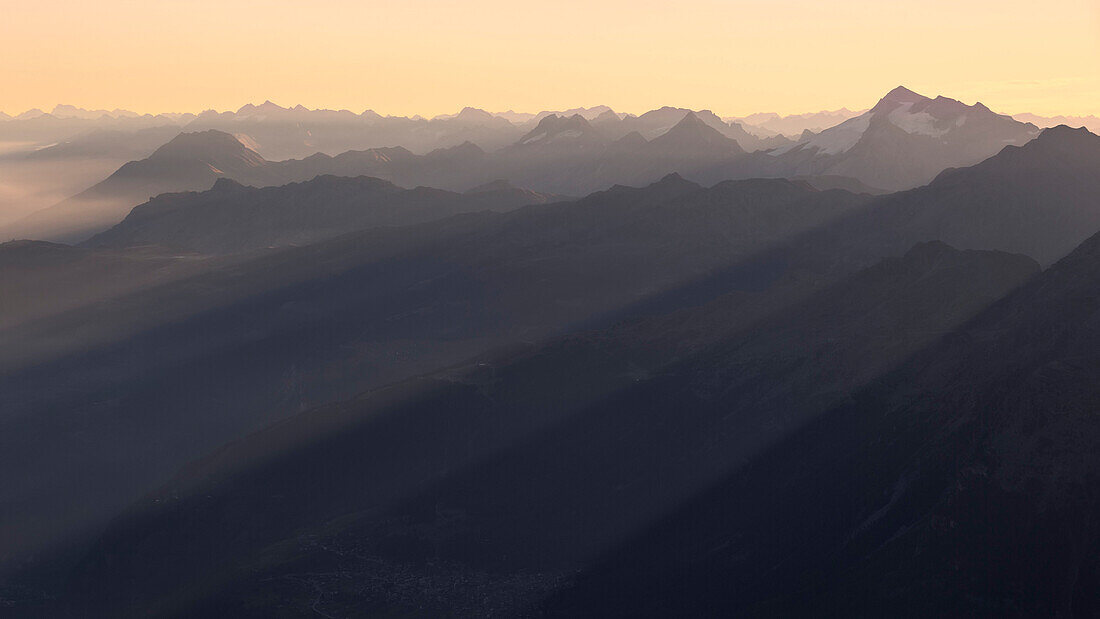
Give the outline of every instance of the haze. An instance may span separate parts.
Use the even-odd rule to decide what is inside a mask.
[[[641,112],[662,105],[711,108],[720,114],[781,113],[863,106],[900,82],[920,91],[943,92],[1008,113],[1095,114],[1100,87],[1095,65],[1100,37],[1100,9],[1090,0],[1052,0],[1041,7],[1021,0],[931,1],[911,3],[851,0],[824,3],[805,0],[706,0],[686,6],[655,2],[615,0],[595,4],[570,0],[544,5],[499,0],[375,2],[320,0],[309,7],[290,1],[170,0],[153,3],[117,0],[90,3],[68,0],[52,3],[21,2],[5,8],[0,34],[0,109],[12,114],[34,107],[49,109],[59,101],[89,108],[125,108],[146,112],[234,109],[245,102],[269,98],[280,103],[405,115],[452,113],[467,104],[500,112],[508,108],[529,111],[605,103],[623,112]]]

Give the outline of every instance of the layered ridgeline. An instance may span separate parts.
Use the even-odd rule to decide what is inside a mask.
[[[145,500],[104,536],[77,570],[70,592],[73,607],[104,614],[157,611],[195,616],[261,616],[271,611],[264,601],[275,593],[291,613],[310,608],[334,615],[367,610],[372,613],[526,614],[614,543],[619,543],[852,391],[1035,274],[1038,266],[1028,258],[992,252],[963,252],[931,244],[860,273],[763,322],[747,306],[767,304],[768,298],[737,293],[663,319],[638,321],[553,342],[504,358],[494,358],[364,395],[352,401],[312,411],[225,449]]]
[[[293,245],[303,245],[366,228],[416,224],[462,213],[486,210],[503,211],[530,204],[542,204],[564,198],[516,188],[503,181],[478,187],[463,194],[423,187],[407,190],[387,181],[369,177],[318,176],[306,182],[261,189],[247,187],[226,178],[219,179],[211,190],[197,193],[164,194],[134,208],[121,223],[88,240],[85,245],[91,247],[119,247],[154,245],[203,253],[230,253]]]
[[[67,105],[58,105],[50,112],[31,110],[13,117],[0,114],[0,142],[15,143],[31,152],[51,145],[79,139],[82,135],[99,131],[130,133],[152,127],[188,132],[216,130],[238,136],[268,160],[303,158],[318,152],[334,155],[342,152],[399,145],[420,154],[469,142],[487,150],[495,150],[513,143],[551,114],[569,118],[578,115],[607,129],[612,140],[635,129],[650,138],[658,136],[681,119],[688,109],[666,107],[637,116],[617,113],[606,106],[534,113],[492,113],[468,106],[455,114],[440,115],[431,119],[416,117],[382,116],[369,109],[359,113],[343,110],[309,109],[299,105],[288,109],[267,101],[259,105],[247,104],[235,111],[218,112],[210,110],[197,114],[140,115],[122,110],[86,110]],[[784,144],[790,141],[780,138],[761,139],[749,133],[736,121],[724,121],[709,111],[697,112],[719,130],[738,140],[744,149],[752,151]]]
[[[485,210],[410,226],[383,226],[302,247],[246,258],[201,259],[208,267],[199,274],[166,281],[80,307],[69,299],[69,311],[32,320],[24,312],[19,326],[2,330],[2,470],[10,472],[3,481],[4,529],[22,532],[4,542],[30,546],[101,520],[163,480],[182,463],[232,439],[308,407],[452,364],[492,347],[535,340],[618,315],[648,299],[742,262],[807,230],[868,203],[869,197],[836,190],[823,192],[785,180],[730,182],[707,189],[674,176],[642,189],[619,187],[573,202],[530,206],[502,214]],[[670,295],[665,306],[696,302],[730,288],[767,285],[774,272],[749,266],[700,286],[695,296]],[[315,203],[286,201],[304,186],[283,187],[270,202],[299,205],[307,217]],[[46,298],[60,294],[25,281],[21,294]],[[41,252],[11,251],[9,260],[45,260]],[[137,251],[112,248],[67,248],[78,254]],[[37,490],[45,484],[57,490],[46,495]]]
[[[23,505],[5,526],[57,526],[100,518],[167,475],[180,462],[233,437],[304,408],[453,363],[494,346],[537,339],[579,326],[698,305],[730,291],[785,291],[774,308],[890,256],[900,256],[915,244],[946,236],[960,249],[1028,251],[1047,264],[1100,225],[1100,208],[1095,200],[1100,167],[1096,136],[1059,127],[1021,148],[1012,148],[980,165],[947,173],[927,188],[879,198],[774,179],[722,183],[707,189],[675,176],[643,189],[616,188],[576,202],[530,206],[502,214],[485,210],[410,226],[386,226],[258,258],[239,253],[271,243],[272,237],[221,235],[181,209],[170,227],[141,229],[140,248],[128,248],[120,225],[118,247],[37,250],[17,245],[4,255],[15,264],[42,261],[37,277],[20,279],[19,297],[58,300],[15,310],[3,332],[5,455],[13,464],[3,470],[35,470],[58,487],[70,483],[72,492],[44,496],[14,479],[5,485],[13,505]],[[326,208],[308,198],[310,188],[390,187],[377,179],[319,179],[313,182],[266,190],[224,186],[246,198],[238,204],[213,192],[176,197],[202,214],[209,199],[244,231],[249,216],[263,217],[264,210],[249,201],[259,194],[289,220],[306,221]],[[113,280],[111,261],[124,254],[129,275],[107,294],[48,285],[78,279],[50,263],[59,254],[88,267],[82,278]],[[217,249],[238,256],[218,259],[176,252],[140,271],[146,244],[181,245],[206,236],[220,240]],[[132,437],[107,430],[137,411],[153,411]],[[90,435],[67,421],[75,417],[104,419]],[[97,503],[72,499],[84,491],[99,497]],[[998,228],[987,222],[1000,211]]]
[[[84,477],[69,470],[44,472],[46,480],[81,478],[68,497],[135,494],[98,485],[140,462],[146,488],[185,456],[201,452],[211,427],[227,437],[288,413],[287,400],[301,407],[371,383],[349,378],[379,371],[354,351],[399,353],[385,359],[414,359],[407,377],[448,361],[438,342],[460,343],[449,358],[472,362],[316,410],[220,452],[118,521],[78,568],[69,593],[75,607],[111,613],[186,610],[200,616],[263,614],[273,586],[289,605],[339,614],[352,606],[394,613],[451,607],[475,614],[519,608],[550,597],[576,569],[592,569],[596,592],[644,580],[629,568],[680,559],[709,587],[699,599],[748,605],[769,597],[765,588],[723,599],[724,581],[704,579],[713,552],[734,562],[759,539],[765,561],[733,567],[763,574],[774,565],[793,565],[792,572],[744,582],[788,584],[799,591],[817,564],[863,523],[894,522],[874,515],[894,497],[925,498],[900,478],[887,460],[852,460],[867,479],[826,494],[847,478],[825,474],[848,454],[910,454],[897,418],[839,426],[819,451],[802,442],[783,493],[761,490],[785,473],[767,454],[826,422],[852,418],[829,410],[879,392],[922,348],[937,349],[940,340],[1036,273],[1035,260],[1003,252],[1031,234],[1034,252],[1047,263],[1098,226],[1096,135],[1060,128],[971,168],[950,172],[925,189],[876,199],[779,180],[722,183],[706,190],[675,176],[643,190],[619,188],[572,203],[533,206],[506,213],[475,213],[408,228],[384,228],[264,257],[246,269],[143,300],[120,313],[118,304],[48,327],[65,339],[85,325],[115,322],[143,333],[123,355],[110,346],[45,369],[19,373],[1,392],[34,396],[41,418],[10,425],[5,453],[47,471],[55,455],[99,444],[111,457],[84,458]],[[601,565],[598,560],[709,484],[759,473],[735,502],[756,533],[740,546],[726,511],[715,516],[713,534],[649,563],[640,561],[652,548]],[[70,413],[109,423],[148,410],[135,449],[115,436],[59,435],[30,454],[20,437],[41,435],[46,419],[63,428]],[[242,295],[183,324],[159,331],[129,324],[152,307],[194,312],[180,301],[217,290]],[[665,612],[697,592],[663,575],[627,610]],[[574,614],[618,598],[587,598],[584,583],[546,607]],[[1002,200],[1002,191],[1020,198],[1004,203],[1006,227],[991,237],[982,223]],[[768,528],[789,514],[774,507],[791,506],[793,518],[818,519],[822,528]],[[908,382],[895,393],[917,394],[937,412],[936,386]],[[487,344],[538,340],[551,340],[509,353],[483,353]],[[69,381],[53,403],[41,400],[41,386],[61,375]],[[284,281],[265,289],[240,287],[261,274]],[[1086,301],[1069,300],[1073,320],[1088,324]],[[10,500],[28,510],[60,507],[36,504],[30,491]],[[958,249],[922,240],[949,230]],[[1047,325],[1021,330],[1049,346]],[[186,342],[186,359],[156,357]],[[801,543],[824,551],[794,562]],[[980,355],[942,374],[964,367],[982,373]],[[586,329],[563,339],[552,336],[578,323]],[[1054,178],[1064,185],[1057,194],[1045,191]],[[283,585],[302,582],[301,596]]]
[[[4,225],[22,217],[51,206],[86,189],[102,180],[129,161],[145,158],[180,132],[179,126],[169,125],[140,129],[103,128],[79,133],[61,140],[32,146],[22,143],[7,146],[0,137],[0,225]]]
[[[546,111],[535,114],[494,114],[468,106],[457,114],[440,116],[430,119],[381,116],[368,109],[359,115],[348,111],[310,110],[300,106],[288,109],[266,102],[260,106],[247,105],[236,111],[223,113],[204,112],[185,125],[188,131],[214,129],[237,135],[245,135],[260,153],[270,159],[301,158],[317,152],[333,155],[350,150],[400,145],[418,154],[471,142],[489,152],[513,144],[550,115],[568,118],[579,116],[601,128],[608,139],[614,140],[632,131],[638,131],[650,139],[666,131],[683,117],[688,109],[666,107],[637,116],[617,113],[605,106],[563,111]],[[738,122],[726,122],[706,109],[698,112],[707,122],[751,151],[788,143],[782,138],[762,139],[750,134]]]
[[[880,193],[922,185],[947,168],[976,164],[1007,146],[1021,144],[1036,136],[1037,128],[996,114],[981,105],[968,106],[944,97],[929,99],[900,88],[887,95],[870,111],[792,145],[785,139],[767,141],[750,135],[737,123],[726,123],[711,112],[666,107],[635,117],[621,117],[608,109],[596,116],[545,114],[507,145],[487,149],[469,140],[420,155],[403,146],[348,151],[335,156],[319,153],[304,158],[273,162],[261,157],[249,133],[213,130],[178,136],[147,159],[128,164],[101,183],[51,209],[47,209],[0,230],[0,237],[79,242],[121,220],[131,208],[160,193],[209,189],[217,178],[230,178],[246,185],[265,186],[310,180],[317,175],[374,176],[406,187],[429,186],[460,192],[499,179],[542,193],[581,196],[616,184],[645,185],[673,172],[706,186],[723,180],[759,177],[799,177],[816,183]],[[497,124],[509,121],[473,111],[465,111],[447,122],[488,117]],[[248,115],[263,128],[268,115]],[[225,129],[238,130],[236,119]]]
[[[277,178],[265,169],[268,162],[231,135],[217,132],[179,134],[146,158],[127,163],[101,182],[53,206],[34,213],[3,228],[0,235],[8,238],[50,240],[65,242],[81,241],[121,220],[132,207],[162,193],[183,191],[210,187],[216,179],[224,177],[236,178],[246,182],[269,184]]]
[[[550,604],[551,614],[590,613],[606,616],[666,616],[668,612],[783,615],[814,613],[885,616],[1094,616],[1100,608],[1100,538],[1097,533],[1100,421],[1094,409],[1099,393],[1096,289],[1100,284],[1100,237],[1093,237],[1042,275],[802,431],[775,445],[768,453],[699,496],[662,523],[608,555],[605,561]]]
[[[838,110],[788,115],[784,116],[774,113],[757,113],[742,117],[737,117],[726,119],[732,122],[738,122],[748,131],[765,136],[782,135],[794,139],[799,139],[806,131],[817,133],[841,123],[866,111],[853,111],[846,108],[842,108]],[[1020,119],[1023,123],[1028,121]]]
[[[1091,202],[1100,185],[1092,173],[1100,164],[1100,140],[1086,131],[1057,126],[1023,147],[1007,147],[1002,153],[970,168],[946,171],[926,187],[880,198],[869,212],[841,220],[805,242],[804,252],[819,251],[834,256],[845,254],[834,246],[838,242],[851,246],[846,253],[872,260],[921,241],[940,240],[965,248],[1000,249],[1030,255],[1046,264],[1058,259],[1100,225]],[[85,243],[96,248],[157,245],[206,253],[228,253],[308,242],[371,226],[412,224],[463,212],[509,209],[563,198],[516,188],[500,180],[460,194],[427,188],[405,190],[380,179],[321,176],[304,183],[261,189],[247,188],[223,178],[208,192],[163,195],[134,209],[123,222]],[[683,162],[712,153],[737,153],[737,145],[692,115],[647,146],[654,170],[673,161]],[[539,126],[544,128],[516,150],[546,146],[542,156],[554,159],[553,144],[563,144],[568,156],[586,140],[583,125],[549,116]],[[806,181],[818,185],[829,177],[815,177]]]

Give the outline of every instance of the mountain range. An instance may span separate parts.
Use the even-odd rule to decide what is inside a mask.
[[[403,612],[665,614],[673,608],[795,613],[820,604],[856,613],[885,609],[895,598],[935,613],[936,590],[979,610],[1002,606],[982,579],[938,585],[919,570],[941,569],[950,556],[896,563],[923,540],[958,548],[949,530],[921,524],[900,538],[890,523],[981,522],[980,511],[929,500],[972,479],[984,484],[955,496],[967,506],[1005,488],[973,472],[995,465],[1001,479],[1027,479],[1022,463],[1046,458],[1079,481],[1090,470],[1084,447],[1050,456],[1014,422],[969,422],[1000,410],[995,396],[1017,368],[1053,357],[1056,380],[1084,349],[1055,334],[1089,321],[1090,230],[1100,229],[1100,136],[1059,126],[973,166],[945,171],[926,187],[883,196],[814,187],[806,181],[754,179],[703,186],[673,174],[641,189],[619,186],[570,202],[532,194],[498,181],[465,193],[403,188],[376,178],[325,177],[260,189],[222,179],[209,191],[159,196],[83,247],[21,242],[0,245],[0,270],[11,298],[40,301],[0,305],[2,442],[4,529],[22,531],[3,551],[13,557],[38,547],[42,562],[20,572],[19,587],[53,587],[52,608],[93,615],[267,616],[272,594],[295,610]],[[685,158],[681,138],[725,156],[749,156],[696,114],[689,114],[665,135],[635,143],[634,151]],[[526,145],[545,156],[585,148],[585,119],[545,116]],[[1088,529],[1056,514],[1085,512],[1089,499],[1051,474],[1034,490],[1060,506],[1050,521],[1089,542]],[[1020,383],[1022,402],[1087,401],[1087,391],[1048,391],[1043,373]],[[1032,586],[1011,603],[1025,609],[1059,608],[1050,590]],[[1008,493],[1002,522],[1028,524],[1041,517]],[[818,564],[848,560],[827,587],[812,588]],[[891,594],[891,573],[902,573],[933,588]],[[1035,557],[1067,573],[1089,565],[1036,550]],[[1058,436],[1092,433],[1087,414],[1057,426]],[[965,545],[981,558],[1014,528]],[[1002,561],[996,573],[1016,583],[1023,570]],[[916,406],[913,424],[897,423],[894,411]],[[1083,580],[1068,595],[1092,604]],[[815,520],[832,496],[843,508]],[[867,586],[884,598],[842,595]],[[1060,547],[1036,536],[1033,548]],[[202,133],[182,145],[201,148]]]
[[[1022,122],[1030,123],[1042,128],[1046,128],[1061,125],[1065,125],[1078,128],[1083,127],[1093,133],[1100,133],[1100,118],[1094,115],[1082,116],[1066,116],[1062,115],[1054,116],[1043,116],[1027,113],[1013,115],[1013,118]]]
[[[469,108],[449,119],[429,121],[510,132],[511,144],[489,152],[470,141],[418,155],[403,146],[348,151],[334,157],[319,152],[303,159],[268,161],[253,148],[264,135],[254,130],[234,136],[218,129],[180,134],[145,159],[126,164],[104,181],[55,206],[8,225],[0,231],[6,238],[32,238],[65,242],[79,242],[121,220],[131,208],[160,193],[209,189],[219,177],[261,187],[308,180],[318,175],[373,176],[404,186],[431,186],[458,192],[500,179],[543,194],[584,195],[615,184],[644,185],[673,172],[703,184],[757,177],[853,179],[827,182],[832,186],[862,187],[873,193],[909,188],[929,182],[946,168],[972,165],[1008,146],[1026,143],[1039,133],[1037,128],[994,113],[980,104],[970,106],[942,97],[930,99],[898,87],[867,112],[793,144],[785,138],[756,139],[735,123],[726,123],[712,113],[665,107],[636,117],[623,118],[606,109],[590,121],[579,113],[572,116],[544,115],[525,134],[506,120]],[[347,139],[344,117],[359,118],[349,112],[321,112],[283,108],[267,103],[226,116],[214,114],[205,118],[214,125],[235,132],[243,122],[284,137],[298,130],[285,128],[303,113]]]
[[[153,245],[207,254],[247,252],[258,249],[307,244],[369,227],[410,225],[467,212],[509,210],[527,205],[558,201],[560,197],[516,188],[502,181],[475,188],[463,194],[423,187],[405,190],[387,181],[368,177],[317,176],[310,181],[262,189],[248,187],[223,177],[216,181],[212,189],[200,193],[163,194],[136,208],[118,225],[89,239],[84,245],[92,247],[123,247]]]
[[[533,114],[468,109],[429,119],[259,104],[224,113],[151,116],[64,106],[0,120],[0,135],[28,138],[0,154],[0,199],[52,204],[2,228],[0,248],[0,593],[0,607],[20,617],[520,616],[1094,616],[1100,608],[1097,384],[1096,332],[1100,271],[1100,137],[1083,128],[1039,126],[945,97],[928,98],[899,86],[865,111],[723,119],[710,111],[667,106],[634,116],[602,106]]]
[[[782,135],[794,139],[801,137],[806,131],[817,133],[837,125],[851,118],[865,113],[865,111],[853,111],[845,108],[833,111],[824,111],[813,113],[795,114],[783,116],[775,113],[757,113],[742,117],[732,117],[725,120],[742,124],[751,132],[756,131],[764,137],[776,135]]]
[[[606,232],[593,221],[621,222],[669,242],[719,248],[705,238],[741,231],[751,251],[725,255],[722,268],[663,290],[611,318],[533,344],[477,355],[458,365],[303,413],[190,466],[116,522],[79,564],[69,594],[77,608],[155,608],[197,616],[258,616],[273,594],[293,609],[372,613],[433,612],[625,616],[720,612],[800,614],[817,607],[858,614],[890,614],[902,610],[1052,613],[1095,605],[1088,556],[1065,549],[1096,544],[1088,523],[1072,518],[1096,507],[1086,482],[1097,465],[1086,445],[1097,427],[1088,411],[1087,338],[1065,336],[1094,318],[1087,294],[1100,265],[1083,222],[1077,239],[1036,233],[1048,270],[1016,251],[1014,235],[986,236],[982,210],[1002,204],[996,188],[1022,196],[1014,208],[1096,212],[1093,180],[1100,137],[1063,127],[913,192],[855,201],[824,221],[765,240],[758,227],[783,211],[760,207],[760,195],[814,196],[822,193],[782,180],[727,183],[706,190],[673,177],[645,189],[603,193],[575,203],[530,207],[501,216],[516,223],[537,215],[577,226],[569,237],[543,223],[526,229],[536,237],[490,234],[519,248],[552,247],[535,238],[572,239],[591,249],[638,235]],[[1021,234],[1065,224],[1049,210],[1032,221],[1006,213]],[[959,548],[966,548],[968,579],[942,579]],[[1025,579],[1031,561],[1054,569],[1050,585]],[[964,250],[916,238],[947,230]],[[524,258],[525,248],[506,262],[537,265],[541,274],[569,272]],[[1045,197],[1046,176],[1062,173],[1065,193]],[[1022,535],[1028,546],[1019,559],[998,550]],[[913,213],[956,218],[937,230]],[[962,210],[952,194],[985,204]],[[662,265],[683,262],[662,249]],[[1069,154],[1077,154],[1079,168],[1064,168]],[[643,212],[676,214],[652,222]],[[871,225],[891,234],[865,237]],[[608,262],[582,259],[588,269]]]

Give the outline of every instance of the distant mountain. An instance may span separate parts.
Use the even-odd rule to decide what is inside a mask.
[[[727,121],[740,123],[746,126],[751,133],[755,129],[762,129],[765,133],[762,137],[779,134],[792,138],[796,138],[806,131],[818,133],[866,112],[866,111],[854,111],[842,108],[838,110],[780,116],[774,113],[758,113],[743,117],[726,118]]]
[[[32,108],[21,113],[15,116],[15,120],[31,120],[42,117],[47,116],[47,113],[40,109],[36,108]]]
[[[931,99],[899,86],[889,93],[869,111],[801,141],[796,145],[771,151],[780,161],[786,175],[804,174],[849,176],[874,187],[890,190],[906,189],[927,183],[945,168],[972,165],[996,153],[1007,145],[1021,145],[1038,134],[1037,127],[994,113],[980,103],[970,106],[942,96]]]
[[[451,115],[440,115],[433,118],[433,120],[456,120],[473,125],[482,126],[492,126],[506,128],[512,128],[515,124],[507,119],[480,109],[471,107],[465,107],[459,113]]]
[[[180,133],[179,127],[172,125],[161,126],[135,130],[99,129],[77,135],[67,140],[48,146],[28,151],[20,151],[0,156],[0,166],[9,161],[88,160],[119,161],[116,166],[131,160],[141,159],[150,155],[158,148]]]
[[[672,127],[651,141],[648,148],[661,155],[683,161],[690,161],[694,159],[719,159],[736,156],[745,153],[737,141],[726,136],[717,129],[701,120],[699,116],[689,111]]]
[[[52,144],[38,146],[25,144],[7,149],[0,148],[0,167],[0,228],[20,218],[58,203],[101,181],[128,161],[144,158],[179,133],[179,127],[171,124],[138,129],[108,128],[85,130],[75,130],[76,134]]]
[[[597,117],[603,123],[596,123],[610,139],[617,140],[630,133],[638,133],[649,141],[669,131],[690,112],[705,124],[715,129],[724,135],[738,142],[739,146],[746,151],[764,150],[790,144],[789,140],[779,137],[761,138],[748,132],[739,124],[726,122],[709,110],[694,111],[686,109],[665,106],[659,109],[650,111],[640,116],[621,119],[616,115],[614,119],[605,112],[602,119]]]
[[[229,178],[244,184],[262,187],[306,181],[320,175],[377,176],[406,186],[433,185],[464,190],[500,177],[503,170],[483,162],[486,154],[472,142],[418,156],[401,147],[346,152],[334,157],[318,153],[304,159],[270,163],[244,143],[248,139],[209,129],[209,131],[178,134],[147,158],[125,164],[102,182],[54,206],[34,213],[0,229],[0,238],[31,238],[61,242],[79,242],[120,222],[132,208],[160,194],[209,189],[218,178]],[[123,143],[131,143],[138,135],[128,134],[119,140]],[[70,150],[77,148],[85,139],[70,147],[61,145],[52,148]]]
[[[105,116],[111,118],[135,118],[141,115],[131,111],[121,109],[109,110],[89,110],[69,105],[59,104],[49,113],[53,116],[59,118],[80,118],[92,120],[101,118]]]
[[[180,126],[189,121],[187,116],[169,115],[143,115],[137,116],[121,115],[117,116],[105,115],[94,117],[84,114],[57,116],[37,110],[31,110],[2,122],[0,126],[0,142],[26,143],[31,150],[79,138],[82,134],[102,130],[132,131],[155,127]]]
[[[544,117],[539,121],[537,126],[521,137],[511,148],[516,149],[528,149],[552,145],[556,146],[566,143],[568,148],[583,148],[589,145],[598,145],[606,142],[606,137],[594,130],[590,122],[578,113],[568,117],[552,114]]]
[[[610,107],[602,105],[587,108],[581,107],[560,111],[542,111],[534,115],[527,121],[528,125],[532,123],[536,124],[541,121],[544,117],[551,115],[556,115],[566,117],[571,117],[575,115],[579,115],[590,121],[609,112],[614,113]]]
[[[1033,124],[1041,128],[1045,128],[1054,127],[1060,125],[1066,125],[1072,127],[1083,127],[1094,133],[1100,133],[1100,117],[1092,115],[1086,116],[1055,116],[1049,117],[1026,113],[1013,115],[1013,118],[1021,122]]]
[[[227,178],[218,178],[211,190],[199,193],[163,194],[133,209],[121,223],[89,239],[84,245],[91,247],[123,247],[154,245],[203,253],[233,253],[291,245],[304,245],[369,227],[411,225],[462,213],[486,210],[505,211],[531,204],[547,203],[558,197],[519,189],[505,183],[486,185],[462,194],[423,187],[407,190],[383,180],[367,177],[318,176],[307,182],[260,189],[244,186]]]
[[[508,121],[474,108],[467,108],[454,116],[443,116],[428,120],[421,118],[383,117],[369,110],[359,114],[344,110],[312,110],[299,106],[288,109],[268,101],[259,105],[247,104],[235,112],[204,112],[185,126],[189,132],[211,129],[247,136],[256,150],[271,161],[307,157],[317,152],[333,155],[352,150],[399,146],[418,153],[454,146],[469,141],[483,148],[494,150],[513,142],[524,130]]]
[[[971,165],[1010,145],[1029,141],[1038,130],[991,112],[982,105],[968,106],[946,98],[929,99],[898,88],[868,112],[818,134],[806,134],[798,145],[774,147],[710,113],[666,108],[623,119],[606,109],[591,122],[579,114],[568,117],[549,114],[524,134],[505,120],[471,108],[443,121],[460,136],[460,127],[503,131],[515,140],[503,149],[487,151],[469,140],[419,156],[402,146],[351,151],[335,156],[318,153],[302,159],[279,162],[255,161],[251,165],[221,168],[198,157],[170,179],[146,165],[119,170],[119,175],[148,174],[150,178],[125,184],[112,180],[67,202],[65,208],[94,197],[95,206],[59,219],[60,211],[44,211],[0,232],[8,238],[28,236],[58,241],[82,240],[120,220],[129,209],[159,192],[208,189],[217,177],[228,177],[246,184],[262,186],[304,181],[323,174],[379,177],[403,186],[427,185],[459,192],[500,178],[545,194],[581,195],[617,184],[648,184],[673,171],[707,185],[726,179],[765,177],[848,178],[847,185],[879,192],[926,183],[947,167]],[[331,131],[342,139],[356,139],[341,128],[349,116],[364,126],[374,126],[351,113],[282,108],[269,102],[259,106],[247,106],[229,117],[202,115],[205,120],[239,128],[250,122],[251,133],[230,138],[223,132],[203,133],[225,144],[235,141],[258,158],[254,136],[257,127],[283,137],[302,131]],[[414,131],[421,122],[388,119],[392,122]],[[302,115],[319,124],[310,130],[297,119]],[[64,225],[55,231],[51,223],[64,220]]]

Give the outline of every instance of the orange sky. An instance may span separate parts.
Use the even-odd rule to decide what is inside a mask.
[[[67,103],[90,108],[122,107],[142,112],[219,110],[262,101],[405,115],[450,113],[467,104],[500,112],[510,108],[527,111],[606,104],[620,111],[639,112],[663,105],[708,108],[726,116],[765,111],[787,113],[868,106],[899,83],[928,95],[943,94],[1010,113],[1100,114],[1100,2],[1096,0],[700,0],[685,2],[646,0],[558,1],[550,4],[497,0],[119,0],[38,2],[11,0],[0,15],[0,109],[10,113]]]

